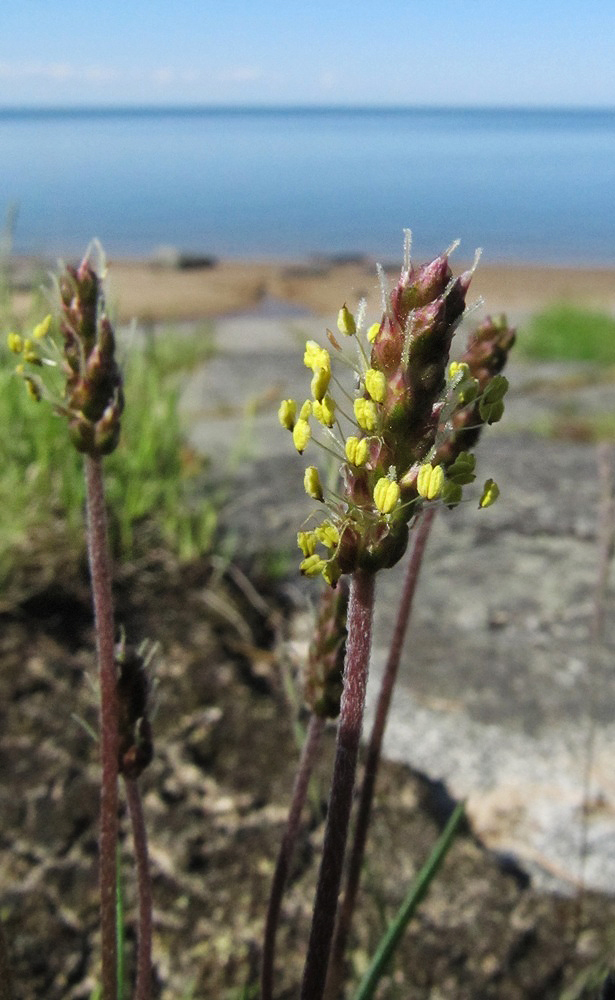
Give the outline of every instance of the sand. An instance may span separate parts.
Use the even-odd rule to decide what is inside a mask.
[[[108,270],[108,300],[117,322],[126,322],[135,318],[141,322],[193,320],[242,312],[260,311],[273,300],[326,317],[334,316],[344,300],[353,308],[361,297],[366,297],[374,309],[380,301],[375,261],[338,262],[326,260],[295,263],[223,260],[206,267],[183,268],[167,267],[144,261],[110,260]],[[568,302],[615,313],[615,269],[579,268],[558,268],[526,265],[496,266],[480,263],[473,280],[469,303],[482,295],[490,312],[532,312],[554,302]],[[30,294],[23,290],[15,294],[15,309],[24,315],[30,305]],[[461,272],[467,264],[452,260],[455,273]],[[396,267],[389,272],[393,280],[398,271]]]

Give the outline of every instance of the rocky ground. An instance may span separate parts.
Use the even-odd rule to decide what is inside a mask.
[[[240,998],[242,987],[256,983],[266,899],[297,757],[293,734],[294,714],[283,692],[289,608],[268,580],[213,560],[182,567],[162,551],[156,551],[117,573],[117,612],[131,639],[152,638],[161,643],[156,662],[156,756],[143,781],[154,877],[156,997],[171,1000],[183,998]],[[96,981],[98,940],[95,881],[98,766],[95,744],[77,720],[95,723],[93,640],[85,568],[64,556],[50,564],[38,554],[29,572],[26,564],[2,600],[0,696],[0,817],[2,913],[14,974],[16,1000],[87,1000]],[[596,988],[582,992],[580,976],[599,975],[611,958],[615,902],[601,894],[576,892],[571,898],[536,890],[516,864],[504,863],[467,828],[458,837],[438,879],[411,926],[378,997],[402,1000],[554,999],[576,983],[568,997],[597,997]],[[430,849],[452,806],[445,787],[398,764],[385,764],[379,786],[361,908],[350,955],[349,974],[355,983],[381,932]],[[280,930],[277,998],[296,998],[322,835],[332,740],[331,733],[295,861]],[[124,821],[123,847],[129,968],[134,939],[130,838]]]

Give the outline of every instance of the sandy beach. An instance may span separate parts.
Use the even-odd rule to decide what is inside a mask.
[[[195,320],[244,312],[260,312],[273,301],[323,317],[334,315],[345,300],[353,307],[362,296],[376,309],[380,299],[375,262],[368,260],[341,262],[326,259],[297,262],[219,260],[208,266],[170,267],[146,261],[110,260],[108,267],[108,301],[117,321],[127,322],[133,319],[144,322]],[[482,296],[489,311],[533,312],[553,302],[565,302],[615,313],[615,269],[581,268],[559,268],[523,265],[497,266],[481,262],[473,278],[469,303]],[[26,314],[32,298],[21,280],[15,293],[14,303],[17,313]],[[451,263],[455,273],[460,273],[469,264],[452,258]],[[28,273],[28,262],[16,262],[15,270]],[[399,272],[398,265],[386,269],[393,281]]]

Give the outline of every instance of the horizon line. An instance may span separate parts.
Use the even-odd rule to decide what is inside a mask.
[[[46,104],[0,105],[0,115],[37,114],[115,114],[138,113],[218,113],[299,112],[333,113],[346,112],[352,113],[397,112],[485,112],[508,113],[543,113],[548,112],[571,113],[615,113],[615,104],[508,104],[456,104],[434,103],[401,104],[397,103],[384,104],[286,103],[188,103],[184,102],[162,103],[127,103]]]

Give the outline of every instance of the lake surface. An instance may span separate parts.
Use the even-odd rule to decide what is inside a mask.
[[[96,234],[110,255],[149,255],[162,243],[186,252],[253,258],[304,258],[313,254],[368,254],[385,261],[399,259],[403,227],[412,228],[417,256],[435,254],[460,237],[465,258],[482,245],[487,262],[522,261],[590,265],[615,265],[615,111],[284,109],[108,109],[104,110],[0,111],[0,214],[18,205],[14,247],[18,253],[79,255]]]

